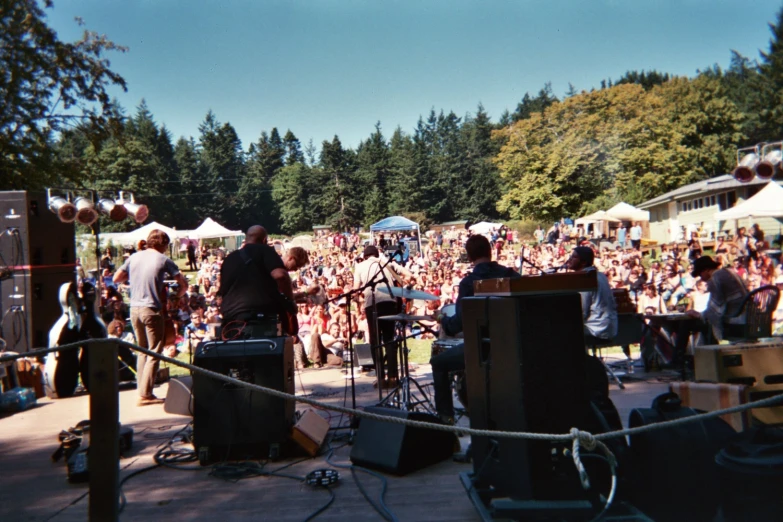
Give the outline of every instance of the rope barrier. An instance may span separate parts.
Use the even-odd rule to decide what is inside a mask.
[[[169,357],[116,338],[92,339],[63,345],[59,347],[41,349],[19,354],[0,356],[0,363],[26,357],[35,357],[57,351],[87,346],[113,344],[127,347],[133,350],[194,372],[228,383],[283,399],[296,401],[316,407],[358,417],[428,429],[451,432],[459,436],[476,436],[531,440],[547,440],[557,442],[575,442],[575,433],[584,438],[582,444],[591,445],[590,440],[601,441],[623,436],[633,435],[666,428],[740,412],[755,408],[783,405],[783,394],[719,410],[651,424],[644,426],[596,434],[573,429],[567,434],[557,434],[522,432],[511,432],[495,430],[486,430],[446,425],[387,416],[341,406],[328,404],[305,397],[300,397],[277,390],[246,382]]]
[[[428,429],[450,432],[460,436],[481,436],[485,437],[566,442],[571,441],[571,455],[582,485],[585,490],[589,490],[591,486],[587,472],[581,460],[581,448],[592,451],[598,448],[604,453],[612,474],[611,488],[602,511],[596,519],[600,518],[612,505],[617,489],[616,457],[602,441],[617,437],[637,434],[744,411],[754,408],[783,404],[783,394],[724,409],[652,424],[640,427],[607,432],[595,435],[573,427],[568,434],[556,434],[486,430],[453,426],[386,416],[336,405],[331,405],[305,397],[300,397],[277,390],[246,382],[172,358],[119,339],[110,339],[92,339],[51,348],[40,349],[20,354],[0,356],[0,363],[16,360],[25,357],[36,357],[58,351],[73,349],[85,346],[98,346],[112,344],[125,347],[180,367],[224,382],[283,399],[296,401],[319,408],[364,418]]]

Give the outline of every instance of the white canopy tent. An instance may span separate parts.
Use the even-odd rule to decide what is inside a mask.
[[[301,235],[293,238],[286,246],[290,248],[297,246],[301,247],[308,251],[313,251],[313,240],[312,236],[306,235]]]
[[[649,211],[642,210],[624,202],[621,202],[616,205],[607,211],[606,214],[619,220],[628,221],[643,221],[650,222],[650,215]]]
[[[604,221],[609,222],[620,222],[620,219],[610,216],[609,216],[607,212],[602,210],[593,213],[575,220],[575,225],[586,225],[586,224]]]
[[[146,240],[152,230],[156,229],[161,230],[167,234],[172,242],[173,242],[180,237],[187,237],[187,231],[179,231],[156,222],[152,222],[137,229],[127,233],[122,236],[121,240],[125,245],[127,241],[131,244],[135,243],[142,239]]]
[[[716,214],[716,219],[720,221],[732,220],[736,220],[753,217],[771,217],[776,218],[783,217],[783,188],[777,182],[769,182],[766,186],[753,196],[732,208],[723,211]]]
[[[224,238],[231,237],[235,237],[243,235],[243,232],[230,230],[216,222],[211,218],[207,217],[199,227],[189,233],[190,237],[200,239]]]
[[[494,223],[484,221],[477,223],[470,226],[469,229],[472,233],[477,234],[486,234],[490,233],[493,229],[496,230],[500,229],[503,225],[500,223]]]

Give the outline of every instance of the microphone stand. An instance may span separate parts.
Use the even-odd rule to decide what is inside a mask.
[[[545,270],[541,268],[537,265],[524,256],[524,255],[520,254],[520,258],[523,264],[526,263],[532,267],[539,271],[540,275],[544,275],[546,274]]]

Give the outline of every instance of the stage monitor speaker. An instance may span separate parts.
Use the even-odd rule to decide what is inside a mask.
[[[0,335],[7,341],[9,350],[22,353],[37,347],[48,346],[48,332],[61,314],[58,295],[60,285],[75,280],[75,229],[73,223],[64,223],[47,208],[46,194],[21,191],[0,192],[0,268],[9,267],[12,276],[0,282],[0,310],[2,318]]]
[[[458,448],[459,442],[454,433],[430,429],[419,428],[362,417],[350,457],[353,464],[398,475],[406,474],[450,458]],[[376,414],[399,418],[440,424],[442,422],[435,416],[424,413],[378,407],[367,407],[364,411]]]
[[[293,423],[295,408],[294,401],[284,400],[237,385],[214,379],[198,373],[193,374],[193,423],[194,445],[202,465],[217,461],[230,460],[278,458],[283,455]],[[294,394],[293,342],[291,337],[269,337],[271,338],[230,341],[213,341],[200,344],[194,356],[194,365],[243,381]]]
[[[590,421],[590,402],[580,296],[577,292],[559,295],[530,295],[515,297],[469,297],[462,301],[468,398],[472,428],[515,432],[568,433],[570,428],[587,426]],[[494,492],[492,496],[542,500],[580,498],[582,491],[572,460],[562,455],[566,444],[503,438],[472,437],[472,453],[476,488]]]
[[[353,344],[354,352],[354,367],[366,367],[370,368],[374,367],[372,356],[372,350],[370,344]]]

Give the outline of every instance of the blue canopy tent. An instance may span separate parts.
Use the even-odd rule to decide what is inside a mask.
[[[419,247],[419,252],[421,252],[421,238],[420,229],[418,224],[402,216],[393,216],[384,219],[370,226],[371,236],[373,236],[373,244],[374,242],[374,234],[380,232],[407,231],[416,231],[416,235]]]

